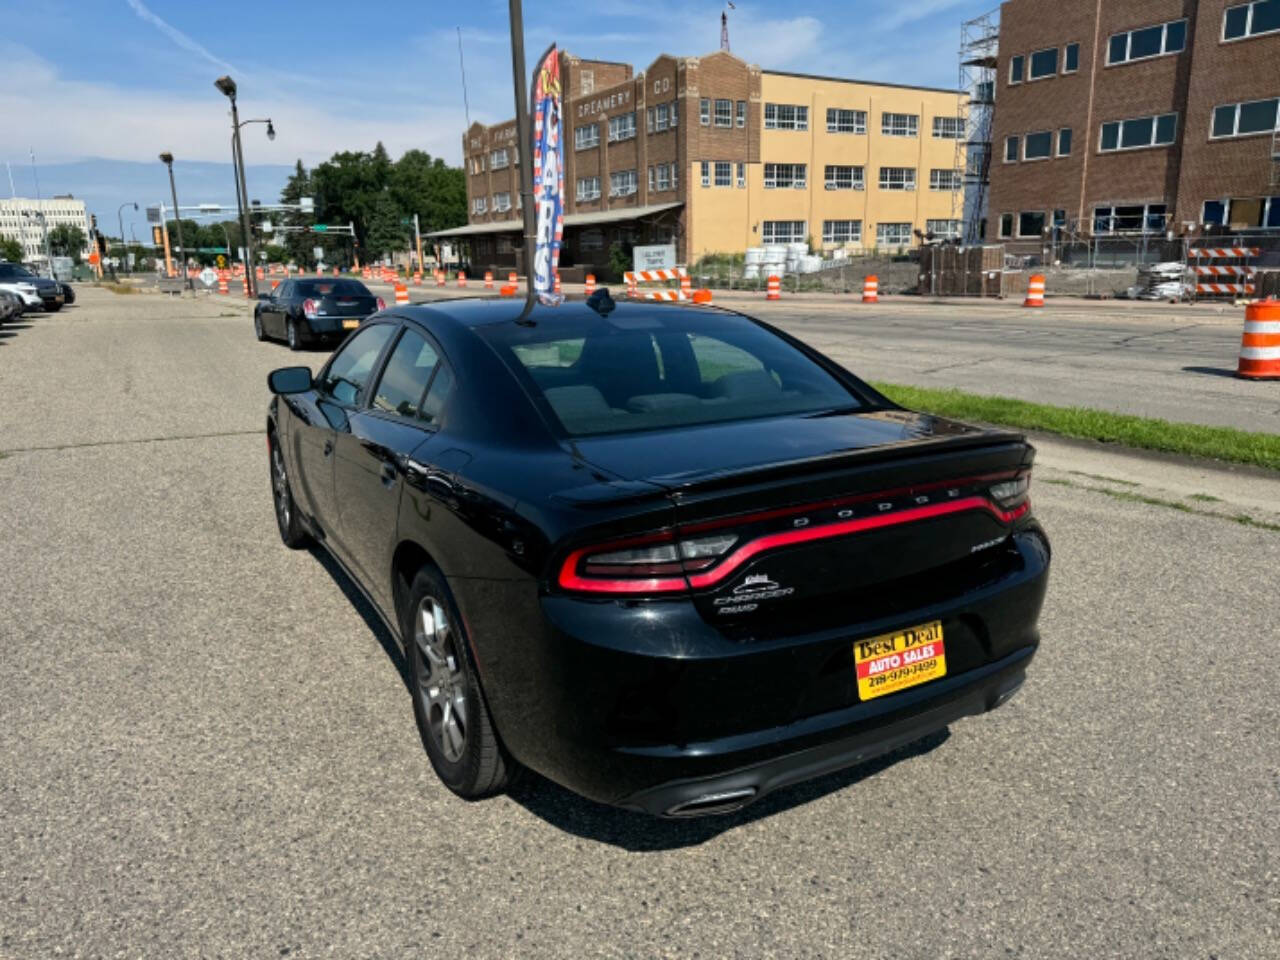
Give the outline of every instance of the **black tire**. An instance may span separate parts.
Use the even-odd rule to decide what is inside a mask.
[[[287,320],[287,342],[290,350],[297,351],[301,349],[302,345],[301,339],[297,331],[296,324],[292,317]]]
[[[425,750],[438,777],[453,792],[464,799],[475,800],[504,791],[517,767],[496,736],[480,684],[463,623],[443,576],[433,566],[425,566],[415,575],[400,613],[410,674],[415,718]]]
[[[292,493],[285,460],[275,430],[268,433],[269,467],[272,486],[273,505],[279,534],[284,545],[291,549],[302,549],[310,544],[311,538],[302,523]]]
[[[254,331],[256,339],[260,342],[264,341],[266,338],[259,313],[255,309],[254,318]]]
[[[61,310],[63,305],[64,304],[54,303],[46,306],[46,310],[49,312],[57,312]]]

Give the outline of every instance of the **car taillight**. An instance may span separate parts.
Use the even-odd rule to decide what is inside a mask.
[[[723,557],[738,540],[737,534],[718,533],[675,540],[674,535],[666,534],[640,540],[618,542],[579,549],[566,558],[559,575],[559,584],[565,588],[610,593],[645,593],[683,591],[690,589],[684,574],[707,569]]]
[[[1003,508],[1008,509],[1024,502],[1029,492],[1030,474],[1024,473],[1013,478],[996,483],[989,487],[989,492],[994,501]]]
[[[315,317],[317,310],[317,302],[313,299],[305,299],[302,305],[304,315],[308,317]]]
[[[381,310],[385,309],[386,304],[382,297],[378,296],[376,299],[377,310]]]

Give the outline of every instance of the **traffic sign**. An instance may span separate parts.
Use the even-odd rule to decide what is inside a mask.
[[[206,267],[201,272],[199,276],[202,282],[207,286],[213,286],[216,282],[218,278],[217,272],[212,267]]]
[[[317,232],[320,233],[328,231],[328,224],[313,224],[311,228],[313,232]]]
[[[324,251],[322,247],[313,247],[313,252],[314,258],[318,261],[323,260],[324,255]]]
[[[148,222],[154,224],[161,224],[161,206],[156,205],[146,207],[146,217]]]

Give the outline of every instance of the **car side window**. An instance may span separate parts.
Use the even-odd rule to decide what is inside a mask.
[[[433,423],[438,422],[454,386],[455,378],[449,365],[443,361],[438,364],[435,375],[432,379],[422,406],[421,415],[424,420]]]
[[[288,299],[291,295],[293,284],[287,280],[275,291],[273,299],[282,300]]]
[[[435,350],[425,338],[411,329],[406,329],[396,344],[385,365],[377,386],[373,393],[372,408],[412,418],[418,416],[422,399],[439,359]]]
[[[343,345],[330,362],[318,385],[318,389],[342,405],[357,406],[368,385],[378,360],[396,328],[392,324],[378,323],[359,331]]]

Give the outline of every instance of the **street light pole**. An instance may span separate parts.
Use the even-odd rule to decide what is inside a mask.
[[[137,202],[125,202],[118,207],[118,223],[120,230],[121,245],[125,248],[125,261],[127,265],[127,243],[124,235],[122,219],[122,210],[131,203],[135,213],[139,208]]]
[[[173,155],[168,152],[160,153],[159,158],[167,166],[171,187],[171,193],[178,236],[179,264],[180,278],[184,280],[184,284],[189,288],[193,289],[190,279],[186,275],[186,255],[181,223],[181,217],[176,194],[176,187],[173,170]]]
[[[29,151],[40,216],[45,251],[50,278],[54,279],[54,270],[52,264],[52,256],[48,233],[47,219],[44,213],[42,200],[38,183],[38,175],[36,169],[34,150]]]
[[[521,0],[509,0],[509,14],[515,103],[519,146],[520,182],[524,233],[523,256],[526,278],[526,303],[523,316],[527,315],[537,300],[534,285],[534,248],[536,244],[536,213],[534,205],[532,132],[527,85]]]
[[[237,173],[241,200],[240,218],[245,252],[246,289],[249,296],[254,297],[257,293],[254,269],[253,245],[248,218],[248,198],[238,112],[236,99],[237,87],[233,79],[228,76],[224,76],[217,79],[213,85],[230,100],[233,126],[233,142],[238,169]]]

